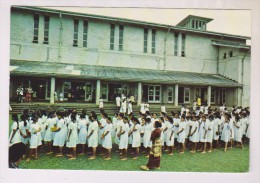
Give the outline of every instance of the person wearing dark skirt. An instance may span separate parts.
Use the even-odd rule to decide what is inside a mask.
[[[141,169],[144,170],[156,169],[160,169],[160,160],[162,153],[162,147],[160,138],[161,134],[161,123],[158,121],[157,120],[154,124],[155,129],[152,133],[151,135],[152,147],[150,151],[148,163],[144,166],[141,166]]]

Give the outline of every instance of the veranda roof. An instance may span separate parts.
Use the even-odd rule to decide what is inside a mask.
[[[188,72],[172,71],[153,70],[143,69],[130,68],[116,67],[100,66],[92,65],[76,64],[58,63],[48,62],[26,61],[11,60],[10,67],[10,76],[20,76],[43,77],[53,77],[75,79],[97,79],[111,81],[139,82],[147,83],[168,84],[198,85],[205,86],[234,87],[241,87],[242,85],[235,81],[222,76],[213,74],[197,73]]]

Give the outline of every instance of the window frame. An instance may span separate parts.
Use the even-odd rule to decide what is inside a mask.
[[[49,44],[49,32],[50,20],[50,16],[49,15],[45,15],[44,18],[44,39],[43,44]]]
[[[115,46],[115,24],[110,24],[110,50],[114,50],[115,49],[114,44]]]
[[[33,34],[33,43],[38,43],[39,41],[39,21],[40,15],[37,13],[36,12],[33,16],[34,25],[33,26],[33,31],[34,29]]]
[[[182,33],[182,39],[181,52],[181,57],[185,57],[186,56],[185,52],[186,44],[186,37],[185,33]]]
[[[179,32],[175,32],[174,35],[174,56],[178,56],[178,40]]]
[[[149,104],[150,103],[160,103],[161,101],[161,89],[162,91],[161,85],[148,85],[148,96],[147,96]],[[152,95],[151,95],[150,94],[150,88],[152,88]],[[150,95],[154,99],[150,100]],[[159,99],[157,102],[156,97],[159,97]],[[156,94],[157,91],[159,91],[159,95]],[[159,90],[156,89],[156,87],[159,87]]]
[[[167,103],[173,103],[174,101],[174,87],[172,86],[168,86],[167,91]],[[172,98],[172,100],[169,100],[169,98]],[[173,93],[170,95],[169,96],[170,93],[171,92]],[[171,91],[169,90],[171,89]]]
[[[124,32],[124,26],[123,25],[119,25],[119,41],[118,39],[119,43],[118,41],[119,45],[118,43],[118,49],[119,51],[123,51],[123,46]]]
[[[87,20],[83,20],[83,38],[82,36],[83,40],[83,44],[82,42],[83,45],[81,46],[86,47],[88,46],[88,40],[87,42],[88,36],[88,27],[89,21]]]
[[[188,87],[184,87],[184,96],[183,94],[184,98],[184,102],[185,104],[190,103],[190,88]],[[187,102],[186,99],[185,90],[187,90],[189,94],[188,97],[189,100]]]
[[[143,52],[146,53],[148,52],[148,28],[144,28],[144,40],[143,45],[144,43],[143,48]]]
[[[151,49],[151,53],[154,54],[156,53],[156,30],[154,29],[152,29],[152,38]]]
[[[73,41],[73,45],[74,47],[78,47],[78,43],[79,31],[79,19],[75,18],[74,21],[74,26]]]

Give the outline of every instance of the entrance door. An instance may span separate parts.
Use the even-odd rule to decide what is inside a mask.
[[[127,84],[111,83],[109,83],[109,90],[108,94],[109,96],[108,100],[111,101],[115,101],[115,99],[119,94],[120,98],[123,93],[126,97],[127,96],[128,86]]]
[[[72,92],[74,96],[74,100],[77,101],[84,101],[85,99],[85,92],[84,88],[86,84],[84,83],[86,82],[72,82],[71,84],[71,88],[73,92]]]
[[[92,95],[93,91],[92,83],[86,83],[86,85],[84,89],[85,91],[85,100],[88,101],[92,101],[93,97]]]
[[[62,91],[63,91],[64,100],[68,100],[68,93],[71,92],[71,81],[63,81]]]

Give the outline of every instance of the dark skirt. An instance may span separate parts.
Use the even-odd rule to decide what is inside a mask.
[[[154,157],[154,155],[152,154],[149,155],[149,160],[146,166],[150,169],[152,169],[160,167],[160,156],[158,157]]]

